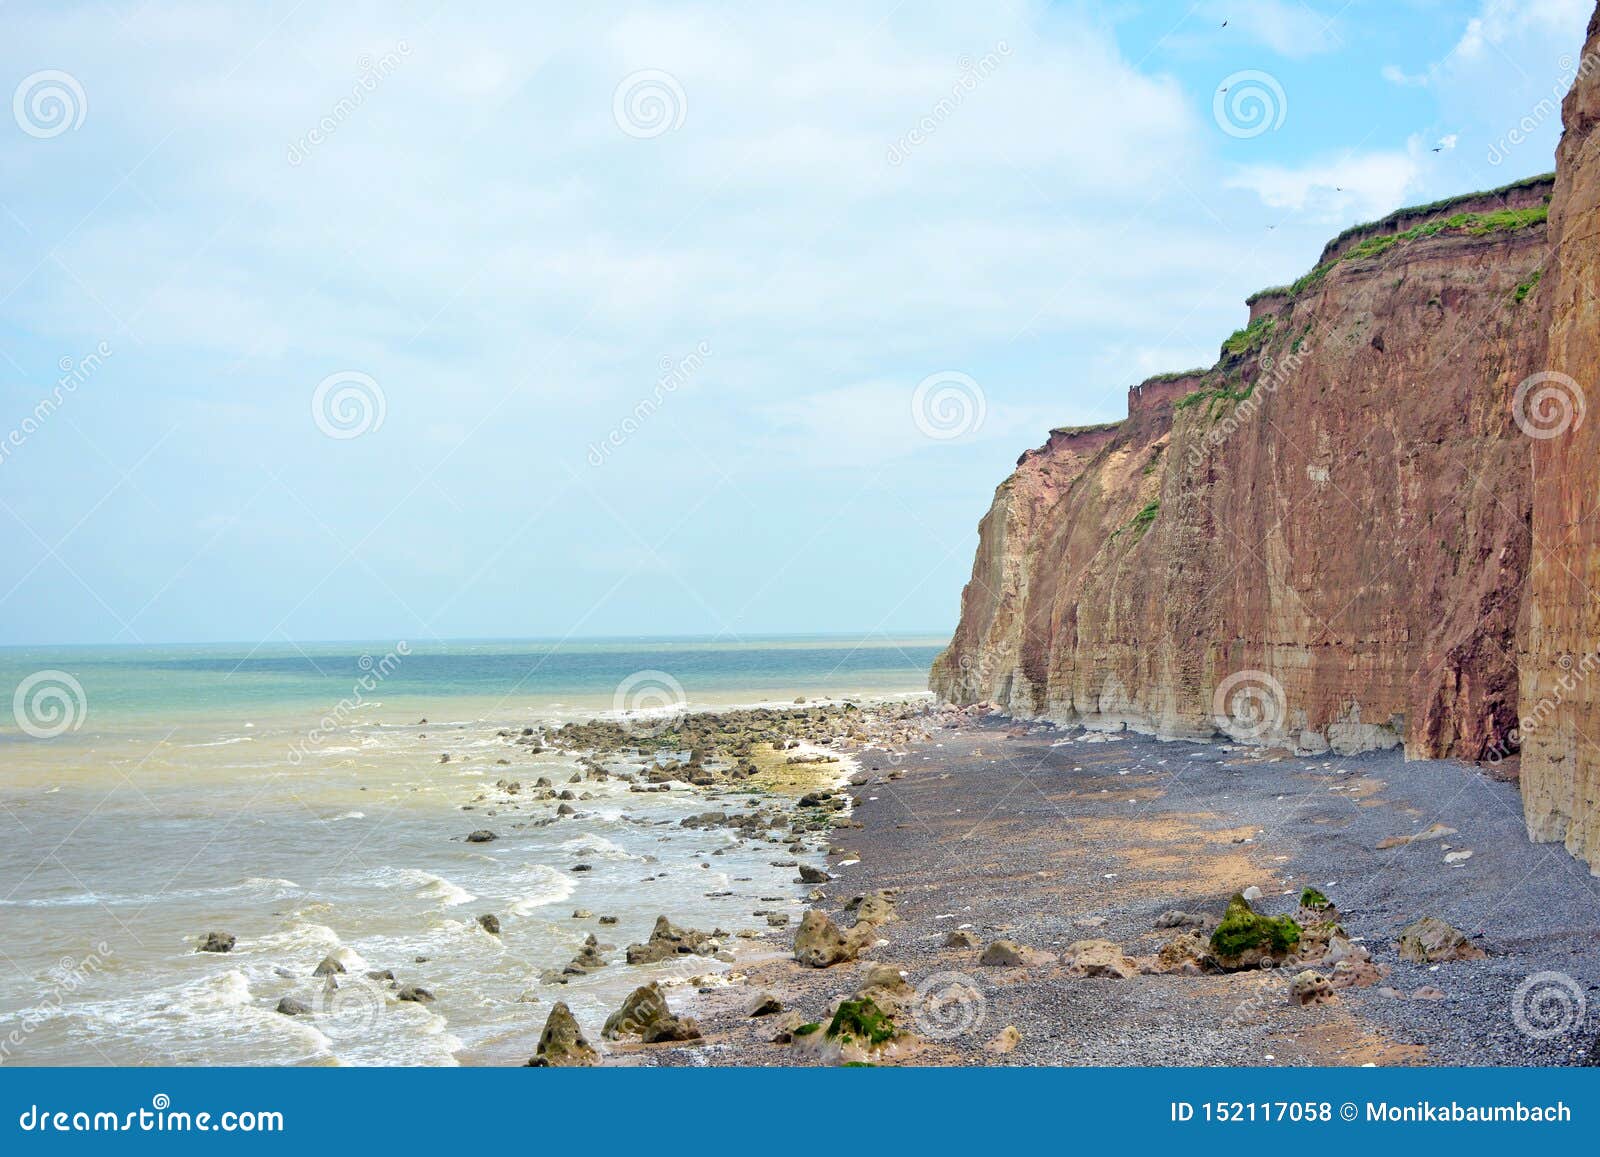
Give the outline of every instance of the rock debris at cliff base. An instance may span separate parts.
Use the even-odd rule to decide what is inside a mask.
[[[1592,1012],[1565,1033],[1532,1036],[1517,1024],[1518,991],[1541,973],[1567,977],[1590,1000],[1600,979],[1600,947],[1593,934],[1600,897],[1585,868],[1558,848],[1528,842],[1514,786],[1453,760],[1406,764],[1396,751],[1341,758],[1287,758],[1239,749],[1046,729],[1027,734],[1008,721],[990,720],[915,746],[895,768],[903,777],[866,785],[847,857],[835,857],[822,909],[846,924],[845,901],[878,889],[894,889],[897,918],[857,963],[812,970],[785,958],[747,966],[745,987],[699,995],[692,1009],[706,1037],[694,1046],[652,1049],[632,1061],[655,1064],[811,1064],[817,1059],[776,1043],[771,1019],[747,1015],[752,994],[772,995],[804,1022],[815,1022],[875,964],[902,970],[913,992],[964,976],[981,996],[981,1017],[948,1039],[939,1035],[968,1016],[959,985],[943,1019],[900,1015],[923,1038],[917,1051],[880,1064],[1577,1064],[1585,1058],[1600,1027]],[[1185,930],[1158,925],[1186,912],[1220,914],[1232,893],[1254,886],[1262,912],[1293,914],[1308,883],[1336,905],[1339,922],[1388,970],[1384,980],[1301,1006],[1290,1003],[1291,974],[1080,976],[1063,963],[1011,968],[980,965],[985,947],[1002,938],[1057,959],[1082,942],[1106,941],[1142,958]],[[1400,959],[1397,938],[1422,915],[1445,921],[1486,952],[1482,958],[1420,965]],[[1455,833],[1379,849],[1392,836],[1427,831],[1439,823]],[[1451,864],[1445,856],[1468,847],[1475,855]],[[987,1048],[1008,1027],[1007,1048]]]

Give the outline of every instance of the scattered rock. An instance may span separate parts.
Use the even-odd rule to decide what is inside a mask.
[[[236,943],[236,938],[233,934],[226,932],[213,931],[206,934],[199,944],[196,950],[200,952],[227,953],[232,951]]]
[[[794,954],[797,961],[810,967],[822,968],[857,958],[860,952],[875,944],[878,939],[878,924],[873,920],[860,919],[848,930],[842,931],[822,912],[812,909],[804,914],[795,937]]]
[[[652,963],[688,954],[713,956],[721,949],[720,938],[726,935],[720,932],[708,933],[696,930],[677,928],[663,915],[658,917],[647,943],[630,945],[626,952],[627,963],[631,965]]]
[[[300,1001],[288,996],[283,996],[275,1007],[278,1013],[288,1016],[308,1015],[312,1012],[311,1008]]]
[[[1401,930],[1398,943],[1399,954],[1402,959],[1418,963],[1432,963],[1483,958],[1487,955],[1484,950],[1471,943],[1466,934],[1444,921],[1432,916],[1425,916]]]
[[[466,841],[472,843],[484,843],[496,840],[499,837],[493,832],[486,829],[479,829],[467,834]]]
[[[784,1006],[778,998],[769,992],[763,992],[756,997],[747,1008],[747,1016],[753,1018],[778,1014],[784,1012]]]
[[[973,948],[978,946],[980,942],[979,938],[972,931],[965,929],[955,929],[946,934],[942,945],[947,948]]]
[[[1208,937],[1198,929],[1191,930],[1169,941],[1158,951],[1154,971],[1171,974],[1196,975],[1213,969],[1219,966]]]
[[[402,987],[395,997],[400,1001],[424,1004],[431,1003],[435,1000],[434,994],[428,989],[419,985],[409,984]]]
[[[1127,956],[1117,944],[1104,940],[1085,940],[1072,943],[1062,958],[1072,975],[1082,977],[1100,977],[1120,979],[1127,979],[1137,975],[1139,970],[1137,964]]]
[[[658,983],[653,982],[634,990],[624,1001],[621,1007],[607,1019],[601,1035],[616,1040],[628,1036],[639,1036],[644,1043],[678,1042],[699,1039],[702,1034],[696,1021],[692,1018],[674,1016],[670,1011],[665,996]]]
[[[598,1063],[598,1054],[586,1038],[565,1002],[557,1002],[549,1014],[534,1056],[528,1063],[528,1067],[569,1067],[592,1066]]]
[[[1411,994],[1411,1000],[1440,1001],[1446,999],[1446,994],[1435,986],[1421,986]]]
[[[607,963],[602,954],[602,947],[595,936],[591,934],[586,939],[578,954],[562,970],[569,975],[582,975],[606,967]]]
[[[854,915],[858,924],[881,925],[898,920],[893,898],[886,890],[878,890],[852,898],[845,906],[845,911]]]
[[[811,866],[802,864],[798,867],[799,877],[799,882],[809,884],[819,884],[831,881],[831,875],[825,871]]]
[[[1053,958],[1047,953],[1024,947],[1009,939],[999,939],[989,944],[981,955],[978,962],[980,966],[1001,967],[1033,967],[1050,963]]]
[[[1289,998],[1291,1003],[1301,1006],[1331,1002],[1334,998],[1334,987],[1328,978],[1312,970],[1303,970],[1295,976],[1289,985]]]
[[[1457,830],[1440,823],[1436,823],[1421,832],[1408,835],[1390,837],[1380,841],[1377,845],[1378,850],[1385,850],[1418,842],[1435,840],[1457,834]]]
[[[1018,1029],[1013,1025],[1007,1025],[998,1035],[984,1045],[985,1050],[995,1055],[1006,1055],[1013,1051],[1021,1042],[1021,1035]]]
[[[477,917],[477,922],[482,929],[487,932],[494,935],[500,935],[501,931],[501,926],[497,916],[493,914],[482,914]]]
[[[328,955],[314,968],[312,975],[317,977],[328,976],[346,973],[345,965],[332,955]]]

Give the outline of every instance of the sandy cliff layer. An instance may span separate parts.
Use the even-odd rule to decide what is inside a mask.
[[[1510,416],[1513,391],[1544,350],[1536,276],[1546,259],[1546,178],[1394,216],[1336,239],[1306,278],[1252,298],[1250,325],[1229,338],[1214,368],[1153,379],[1130,391],[1128,419],[1113,426],[1057,431],[1002,484],[981,527],[978,553],[954,642],[933,668],[933,689],[961,704],[990,699],[1017,715],[1199,738],[1220,732],[1312,750],[1351,751],[1404,744],[1409,755],[1478,757],[1502,745],[1517,723],[1517,622],[1529,548],[1529,443]]]
[[[1551,375],[1525,400],[1545,424],[1532,452],[1533,541],[1522,671],[1522,782],[1529,833],[1537,840],[1564,841],[1567,848],[1600,870],[1600,653],[1600,419],[1582,412],[1585,389],[1593,401],[1600,363],[1600,309],[1595,298],[1600,279],[1600,142],[1600,68],[1582,72],[1563,105],[1564,129],[1549,227],[1555,251],[1541,290],[1550,319],[1548,351],[1540,370]],[[1587,65],[1600,59],[1600,14],[1596,12],[1583,58]]]

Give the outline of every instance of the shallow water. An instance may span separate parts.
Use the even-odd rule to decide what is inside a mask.
[[[243,647],[0,652],[0,677],[10,689],[41,669],[70,673],[83,690],[77,725],[47,739],[6,728],[0,794],[0,914],[6,930],[0,992],[0,1061],[24,1064],[409,1064],[523,1062],[554,999],[564,999],[591,1029],[645,976],[688,977],[727,967],[702,958],[639,969],[618,964],[560,987],[540,985],[539,973],[570,961],[589,931],[620,949],[647,936],[658,913],[695,928],[766,929],[755,909],[800,911],[801,888],[780,844],[737,845],[730,832],[682,830],[677,820],[708,807],[702,792],[629,793],[626,783],[582,784],[581,816],[544,827],[513,825],[550,807],[494,816],[497,778],[568,780],[576,764],[554,752],[536,756],[497,737],[496,731],[610,710],[617,687],[641,669],[671,675],[691,706],[819,696],[918,694],[937,643],[771,640],[755,644],[473,644],[414,651],[389,668],[390,647],[322,647],[251,654]],[[400,1003],[361,973],[384,968],[439,995],[432,1005]],[[239,937],[232,954],[195,953],[197,938],[216,928]],[[329,953],[348,967],[336,993],[308,974]],[[315,1014],[291,1019],[273,1010],[281,995],[300,998]],[[498,841],[471,845],[460,838],[479,826],[497,830]],[[571,917],[578,907],[619,918],[609,927]],[[475,916],[497,914],[503,934],[484,933]],[[368,694],[354,682],[381,669],[380,687]],[[651,708],[654,691],[622,705]]]

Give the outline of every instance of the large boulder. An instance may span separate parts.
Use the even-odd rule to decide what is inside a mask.
[[[1255,912],[1242,892],[1231,898],[1223,917],[1210,937],[1210,946],[1221,967],[1230,971],[1260,966],[1264,963],[1280,964],[1297,950],[1301,935],[1300,925],[1289,916],[1267,917]]]
[[[1217,958],[1211,947],[1209,938],[1197,928],[1191,930],[1168,941],[1158,952],[1153,970],[1160,973],[1191,975],[1202,973],[1217,968]]]
[[[886,890],[876,890],[865,895],[854,897],[845,907],[845,911],[853,915],[858,924],[882,925],[898,920],[893,897]]]
[[[794,957],[800,964],[814,968],[824,968],[856,958],[861,946],[860,939],[852,934],[843,933],[826,914],[811,908],[804,915],[796,932],[794,944]]]
[[[1334,987],[1328,978],[1312,970],[1304,970],[1297,974],[1291,982],[1289,989],[1289,999],[1292,1004],[1303,1006],[1331,1002],[1334,998]]]
[[[535,1055],[528,1062],[528,1067],[571,1067],[592,1066],[598,1063],[598,1054],[586,1038],[565,1002],[557,1002],[552,1009],[540,1038]]]
[[[1402,959],[1418,963],[1432,963],[1476,959],[1486,956],[1486,952],[1470,942],[1466,934],[1444,921],[1432,916],[1425,916],[1401,930],[1398,943],[1399,954]]]
[[[681,1018],[671,1013],[660,984],[653,982],[635,989],[606,1021],[601,1034],[607,1039],[618,1040],[628,1036],[637,1036],[646,1043],[700,1039],[702,1033],[694,1018]]]

